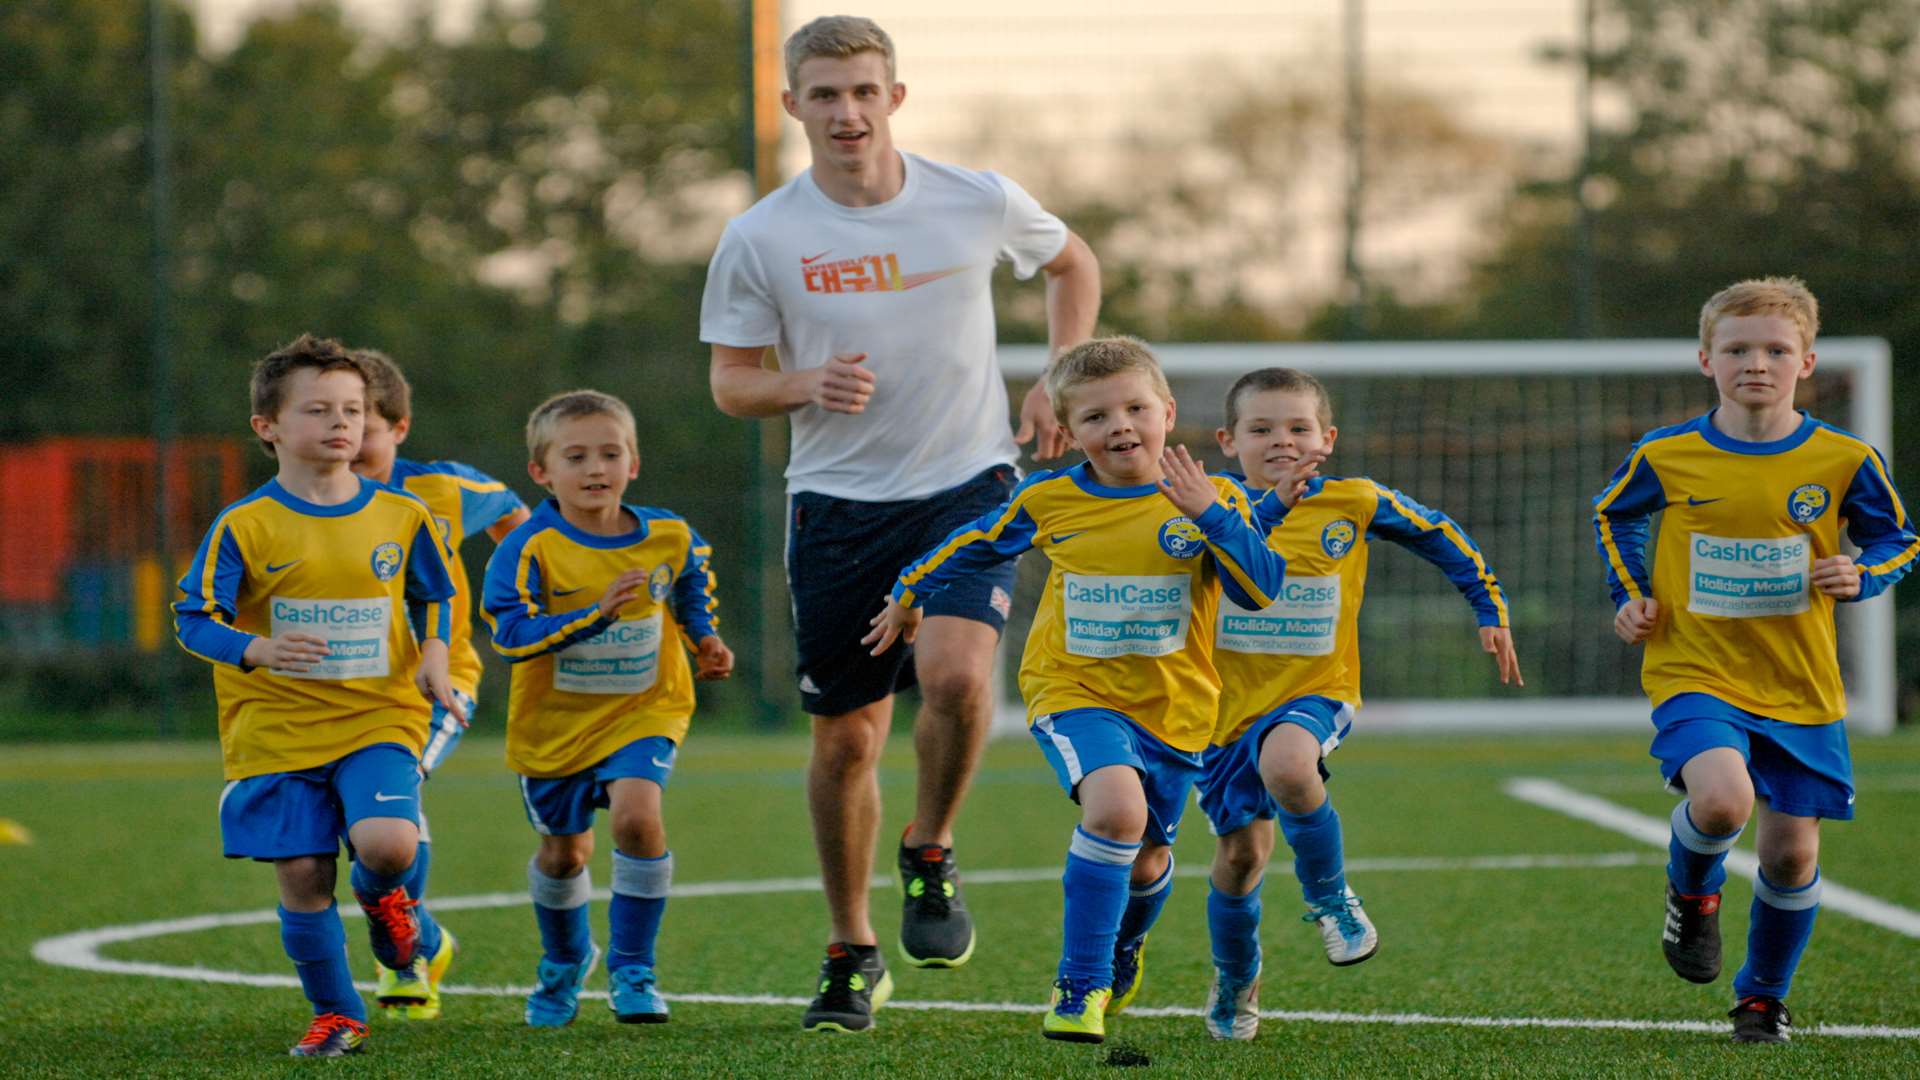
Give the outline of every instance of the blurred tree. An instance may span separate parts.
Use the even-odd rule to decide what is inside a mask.
[[[631,497],[682,511],[709,537],[745,536],[753,431],[720,415],[709,403],[696,317],[706,258],[725,220],[751,198],[742,163],[739,4],[729,0],[547,0],[483,6],[472,34],[448,41],[431,35],[426,14],[397,38],[366,33],[329,2],[307,2],[257,18],[226,55],[197,54],[190,16],[176,10],[174,94],[179,415],[182,432],[245,432],[247,365],[307,329],[392,353],[414,379],[419,420],[409,453],[469,460],[532,495],[521,434],[527,411],[549,392],[589,383],[629,399],[640,421],[644,471]],[[0,438],[58,432],[140,433],[149,429],[145,116],[143,0],[23,0],[0,8],[0,135],[9,145],[0,167]],[[758,608],[737,575],[722,602],[736,634]],[[715,553],[722,576],[746,558],[736,542]]]
[[[16,0],[0,10],[0,140],[0,276],[0,438],[20,438],[47,431],[144,429],[149,423],[142,390],[150,386],[147,358],[148,236],[145,202],[145,39],[141,5],[131,0]],[[176,80],[182,98],[190,100],[205,65],[189,57]],[[190,20],[180,15],[176,38],[191,40]]]
[[[1168,90],[1185,102],[1178,113],[1196,129],[1135,128],[1106,154],[1058,154],[1047,139],[1016,143],[1007,170],[1082,234],[1103,260],[1103,325],[1157,340],[1273,340],[1300,337],[1304,321],[1336,286],[1341,260],[1338,223],[1343,213],[1346,157],[1342,100],[1295,65],[1276,74],[1209,71]],[[1510,146],[1474,130],[1430,96],[1387,82],[1369,89],[1365,152],[1368,164],[1362,226],[1363,260],[1373,289],[1427,296],[1444,290],[1458,262],[1437,242],[1460,216],[1496,202],[1514,178]],[[1000,281],[1003,336],[1044,340],[1044,313],[1038,292]],[[979,161],[1010,158],[997,133],[1021,127],[990,116],[976,140]]]

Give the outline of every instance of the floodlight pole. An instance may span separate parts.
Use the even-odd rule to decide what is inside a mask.
[[[1573,262],[1573,337],[1590,338],[1599,334],[1597,287],[1590,185],[1594,148],[1593,87],[1595,76],[1595,0],[1581,0],[1581,32],[1579,50],[1581,73],[1577,96],[1577,108],[1581,142],[1580,153],[1572,190],[1576,213]]]
[[[1360,262],[1359,249],[1365,169],[1364,152],[1364,60],[1363,51],[1364,9],[1363,0],[1344,0],[1345,83],[1345,134],[1347,150],[1347,184],[1344,229],[1344,292],[1349,337],[1357,339],[1366,337],[1365,282]]]
[[[150,106],[148,142],[150,178],[151,288],[150,366],[152,373],[152,432],[155,450],[154,510],[158,521],[155,535],[163,583],[170,580],[173,568],[172,504],[169,481],[175,426],[171,331],[171,294],[172,288],[171,217],[170,52],[168,0],[148,0]],[[161,734],[169,734],[174,725],[172,694],[164,692],[157,720]]]
[[[755,496],[752,514],[754,570],[758,578],[758,690],[760,721],[770,727],[784,723],[784,710],[775,704],[789,699],[792,637],[784,632],[788,615],[779,599],[787,588],[782,569],[785,560],[772,558],[784,545],[786,527],[784,498],[785,424],[777,417],[757,422],[753,451]],[[748,26],[744,39],[747,52],[746,92],[748,105],[747,153],[757,199],[770,193],[781,184],[779,153],[782,126],[781,91],[785,74],[781,51],[781,6],[779,0],[744,0]],[[766,362],[776,362],[770,349]]]

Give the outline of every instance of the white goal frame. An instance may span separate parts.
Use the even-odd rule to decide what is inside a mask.
[[[1261,367],[1287,365],[1325,376],[1591,375],[1642,372],[1667,375],[1689,370],[1700,349],[1695,338],[1578,340],[1324,343],[1220,343],[1155,345],[1155,351],[1169,375],[1226,378]],[[1368,730],[1570,730],[1646,726],[1649,708],[1642,697],[1493,697],[1441,700],[1368,698],[1363,718]],[[1839,605],[1841,648],[1848,650],[1854,671],[1848,691],[1848,728],[1855,734],[1889,734],[1895,727],[1896,650],[1894,609],[1890,596],[1863,603]],[[1820,369],[1849,372],[1853,388],[1847,417],[1829,417],[1891,457],[1891,354],[1885,339],[1866,337],[1822,337],[1816,348]],[[1043,371],[1047,349],[1038,345],[1001,345],[997,354],[1005,378],[1030,381]],[[1024,713],[1017,701],[1003,704],[998,728],[1025,727]],[[1605,477],[1594,477],[1596,491]]]

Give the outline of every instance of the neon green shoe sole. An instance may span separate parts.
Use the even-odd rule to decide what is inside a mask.
[[[412,970],[402,972],[387,968],[376,960],[377,980],[375,998],[383,1018],[393,1020],[434,1020],[441,1016],[441,998],[439,986],[451,964],[458,947],[453,934],[443,928],[441,944],[432,960],[417,956]]]
[[[1076,1003],[1070,1000],[1064,1001],[1060,988],[1056,985],[1048,1012],[1043,1021],[1043,1034],[1046,1038],[1065,1041],[1095,1043],[1103,1042],[1105,1037],[1104,1021],[1106,1008],[1111,996],[1111,988],[1103,987],[1085,992],[1077,1003],[1079,1007],[1063,1012],[1063,1005],[1070,1007]]]

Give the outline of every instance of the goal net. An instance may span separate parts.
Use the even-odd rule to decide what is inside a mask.
[[[1340,437],[1327,474],[1370,477],[1456,519],[1473,537],[1507,591],[1514,639],[1527,685],[1523,691],[1499,686],[1491,658],[1480,652],[1471,609],[1434,566],[1389,542],[1376,543],[1359,629],[1367,728],[1548,730],[1646,725],[1649,711],[1639,683],[1640,648],[1627,648],[1611,633],[1612,606],[1592,530],[1592,501],[1641,433],[1703,414],[1715,401],[1711,383],[1696,368],[1697,342],[1687,338],[1636,340],[1323,344],[1178,344],[1155,347],[1181,406],[1175,437],[1219,469],[1231,465],[1215,443],[1226,391],[1240,374],[1264,366],[1299,367],[1327,384]],[[1886,341],[1867,338],[1822,338],[1815,375],[1798,393],[1798,405],[1891,454],[1890,357]],[[1849,727],[1857,733],[1889,733],[1895,723],[1894,616],[1889,598],[1839,606],[1841,664],[1849,694]],[[1012,675],[1048,565],[1037,551],[1022,559],[1014,616],[1008,627],[1001,726],[1025,727]],[[1040,373],[1046,355],[1040,346],[1005,346],[999,353],[1008,380],[1024,386]]]

